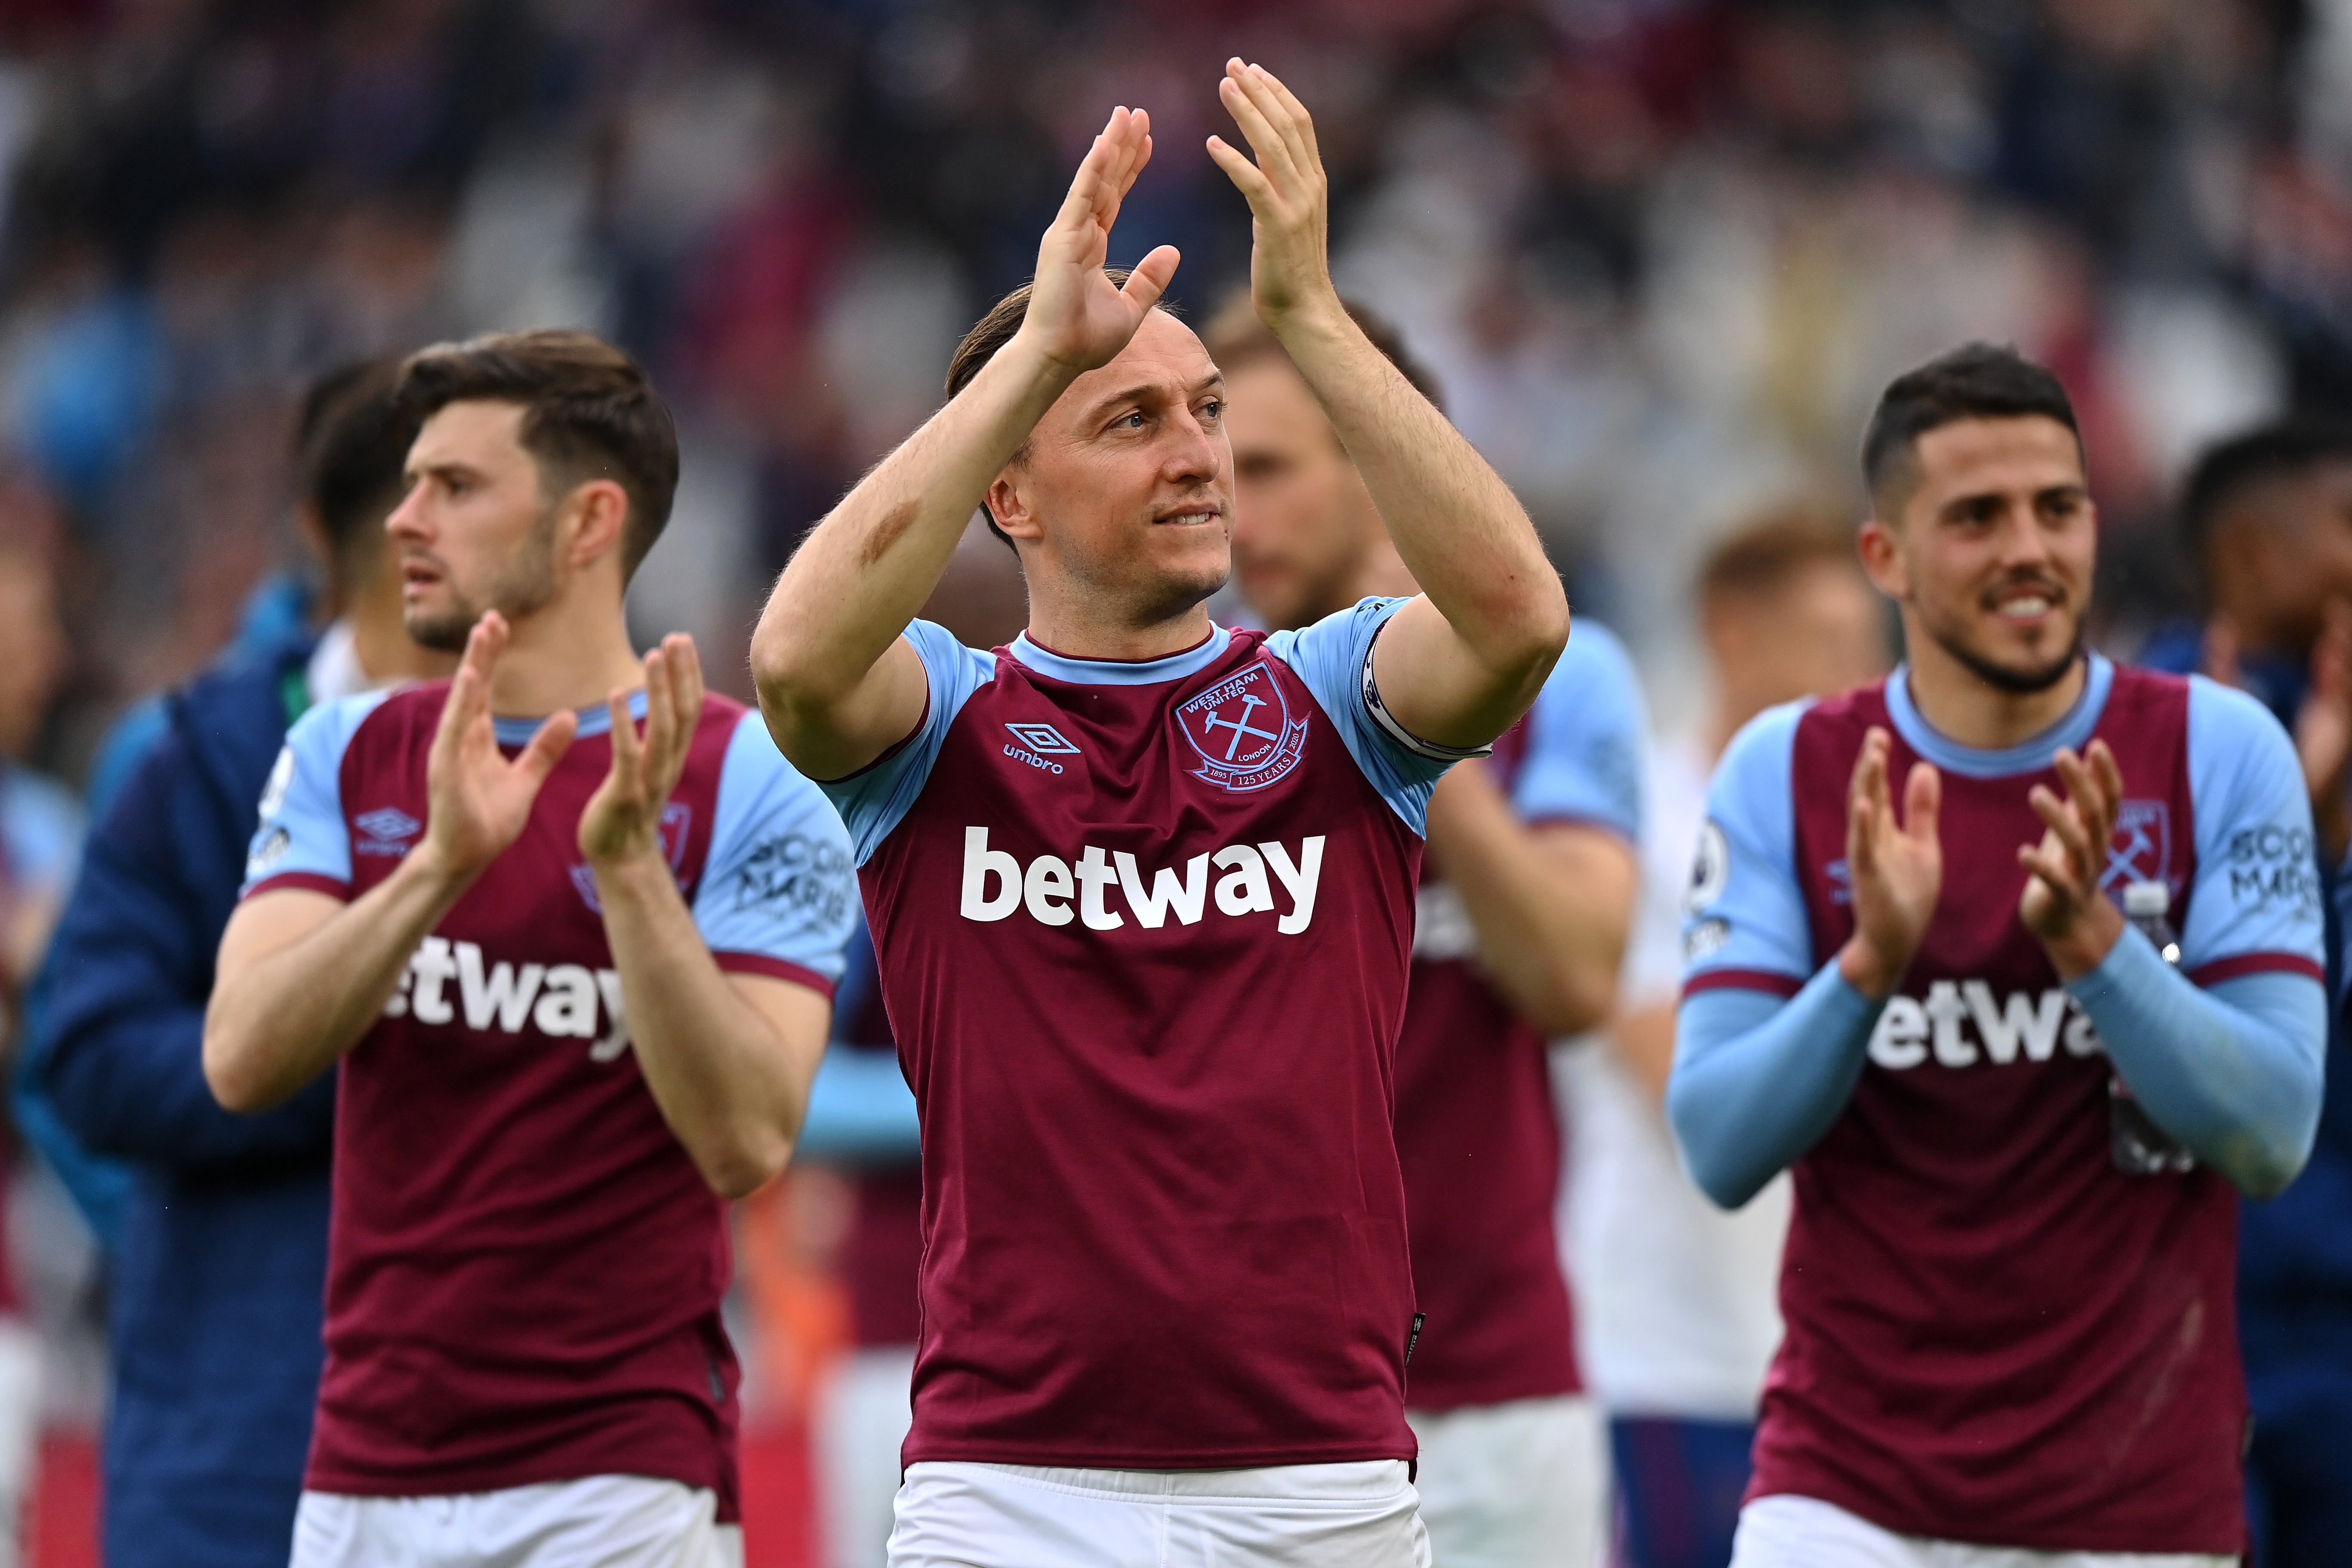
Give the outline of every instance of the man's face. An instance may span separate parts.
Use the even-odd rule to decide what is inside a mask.
[[[473,625],[491,608],[513,621],[540,610],[555,595],[559,576],[554,551],[557,508],[543,493],[538,463],[519,441],[521,405],[492,401],[463,401],[446,405],[425,420],[408,457],[409,491],[385,522],[403,573],[404,622],[411,637],[425,647],[460,651]]]
[[[1192,331],[1164,312],[1153,310],[1119,356],[1074,381],[1036,426],[1023,453],[1001,473],[988,498],[1000,526],[1019,541],[1032,591],[1088,598],[1130,624],[1150,625],[1178,616],[1222,586],[1231,571],[1233,498],[1231,454],[1225,433],[1223,381]]]
[[[2095,562],[2096,522],[2075,435],[2053,419],[2035,416],[1959,419],[1920,437],[1914,453],[1916,482],[1894,520],[1875,519],[1863,530],[1863,559],[1874,584],[1902,605],[1913,637],[1926,636],[1990,685],[2017,692],[2042,691],[2065,675],[2078,654]]]
[[[1302,626],[1345,605],[1367,549],[1384,527],[1371,496],[1303,378],[1286,359],[1266,353],[1240,364],[1228,377],[1226,422],[1235,476],[1234,561],[1239,589],[1253,610],[1276,628]]]
[[[2239,565],[2254,599],[2242,631],[2263,645],[2298,655],[2305,654],[2318,637],[2330,600],[2352,598],[2352,462],[2336,458],[2257,488],[2242,505],[2252,528],[2223,530],[2217,542],[2222,549],[2236,551]]]
[[[0,756],[21,756],[36,741],[67,668],[69,649],[58,611],[54,574],[46,557],[34,550],[0,550]]]

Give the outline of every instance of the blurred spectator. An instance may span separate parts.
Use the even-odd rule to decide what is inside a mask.
[[[1566,1206],[1572,1273],[1580,1287],[1580,1347],[1591,1384],[1611,1415],[1618,1568],[1721,1568],[1729,1562],[1763,1378],[1781,1333],[1775,1296],[1790,1197],[1784,1174],[1736,1214],[1715,1209],[1685,1176],[1662,1110],[1683,964],[1679,929],[1714,763],[1741,725],[1769,706],[1845,689],[1884,674],[1888,663],[1886,612],[1857,567],[1850,526],[1827,509],[1798,508],[1764,517],[1718,543],[1701,569],[1697,596],[1717,697],[1705,729],[1657,742],[1648,761],[1643,842],[1644,894],[1609,1050],[1577,1052],[1563,1059],[1572,1154]]]
[[[2180,509],[2208,600],[2204,624],[2174,628],[2150,643],[2142,661],[2164,669],[2202,672],[2254,694],[2291,730],[2303,767],[2318,843],[2310,871],[2327,893],[2331,990],[2340,1005],[2345,984],[2346,852],[2352,835],[2352,424],[2306,418],[2259,428],[2212,447],[2189,473]],[[2260,1568],[2312,1568],[2352,1561],[2352,1058],[2340,1005],[2331,1024],[2324,1108],[2313,1156],[2295,1184],[2275,1201],[2244,1205],[2240,1232],[2240,1329],[2255,1425],[2247,1480]]]
[[[202,1076],[201,1040],[215,952],[241,881],[257,806],[289,724],[313,702],[446,670],[452,660],[411,644],[402,626],[401,579],[382,524],[399,498],[412,425],[393,405],[391,363],[358,363],[320,379],[306,398],[296,443],[304,525],[325,556],[327,629],[232,658],[165,701],[162,724],[106,814],[65,919],[44,994],[43,1043],[34,1068],[66,1129],[93,1152],[130,1163],[136,1175],[112,1258],[113,1387],[105,1446],[106,1546],[112,1567],[236,1568],[283,1562],[289,1548],[319,1372],[334,1089],[331,1075],[264,1116],[235,1116],[219,1108]]]

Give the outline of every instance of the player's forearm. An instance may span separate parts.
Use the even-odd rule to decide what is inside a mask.
[[[731,1198],[752,1192],[784,1168],[803,1115],[821,1038],[804,1064],[796,1061],[788,1041],[740,994],[709,951],[663,858],[656,852],[594,867],[607,940],[620,977],[628,1033],[642,1074],[665,1121],[714,1190]]]
[[[936,585],[988,487],[1073,378],[1072,374],[1017,334],[961,391],[861,480],[811,534],[785,568],[762,615],[751,645],[752,668],[763,708],[793,761],[800,730],[823,730],[913,619]]]
[[[1843,1112],[1864,1066],[1869,1037],[1885,1004],[1855,991],[1832,963],[1823,966],[1792,999],[1747,988],[1725,987],[1686,994],[1680,1006],[1676,1051],[1665,1097],[1668,1114],[1692,1179],[1720,1206],[1737,1209],[1813,1145]]]
[[[1370,490],[1408,569],[1474,658],[1496,675],[1515,678],[1530,673],[1538,685],[1568,637],[1567,600],[1525,510],[1502,479],[1450,422],[1404,379],[1333,298],[1273,325],[1316,395]]]
[[[1531,829],[1519,821],[1509,802],[1483,767],[1466,763],[1451,771],[1433,794],[1427,824],[1432,859],[1459,895],[1477,938],[1482,966],[1522,1016],[1549,1036],[1574,1034],[1596,1025],[1612,1010],[1633,901],[1634,874],[1631,851],[1599,828]]]
[[[303,936],[267,952],[247,953],[236,919],[224,939],[219,973],[206,1012],[203,1048],[204,1075],[223,1107],[244,1114],[267,1110],[288,1100],[353,1047],[383,1011],[418,945],[468,887],[472,877],[442,869],[421,844],[383,882]]]
[[[2292,1181],[2310,1154],[2322,1105],[2327,996],[2323,984],[2301,973],[2259,973],[2221,982],[2207,992],[2164,961],[2140,933],[2127,930],[2098,968],[2067,985],[2093,1021],[2116,1069],[2156,1124],[2252,1197],[2273,1197]]]

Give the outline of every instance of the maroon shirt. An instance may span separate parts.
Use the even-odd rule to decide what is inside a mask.
[[[862,874],[889,1016],[921,1115],[923,1142],[921,1321],[906,1458],[1143,1468],[1225,1468],[1412,1457],[1402,1405],[1403,1355],[1414,1304],[1391,1121],[1420,841],[1402,752],[1374,752],[1358,691],[1360,662],[1387,605],[1371,605],[1318,641],[1221,631],[1193,653],[1130,668],[1065,659],[1022,641],[990,659],[919,622],[908,633],[930,669],[932,710],[903,752],[857,778],[828,786],[867,857]],[[1406,806],[1393,806],[1366,769],[1385,769]]]

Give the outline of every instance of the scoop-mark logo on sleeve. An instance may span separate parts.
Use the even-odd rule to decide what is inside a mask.
[[[845,924],[849,917],[855,879],[849,858],[837,842],[791,830],[771,837],[754,847],[731,875],[735,903],[739,910],[759,909],[794,915],[805,925],[824,927]]]
[[[2232,902],[2242,909],[2288,910],[2316,914],[2320,907],[2321,892],[2313,837],[2308,831],[2297,826],[2271,823],[2236,830],[2228,837],[2225,852]]]
[[[1269,786],[1292,772],[1302,755],[1307,730],[1304,720],[1292,718],[1282,686],[1265,661],[1261,660],[1182,704],[1176,710],[1175,721],[1203,766],[1192,770],[1194,775],[1233,792],[1250,792]]]

